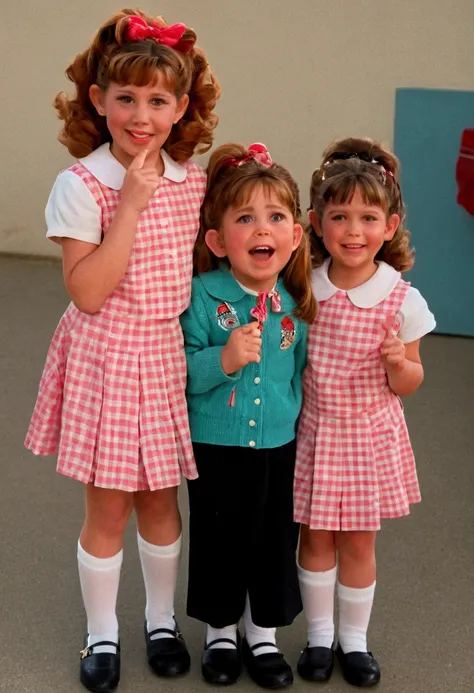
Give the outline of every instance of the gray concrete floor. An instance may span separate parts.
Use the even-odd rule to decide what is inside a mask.
[[[83,691],[78,681],[78,655],[85,625],[76,570],[76,543],[83,516],[83,490],[81,485],[55,474],[54,458],[34,458],[22,445],[49,341],[67,300],[62,284],[61,271],[58,265],[0,257],[0,553],[0,690],[10,693],[46,693]],[[380,535],[378,547],[378,585],[369,643],[382,665],[382,682],[379,689],[385,693],[462,693],[474,690],[474,597],[472,587],[474,560],[474,416],[474,340],[431,335],[422,347],[427,379],[419,392],[405,402],[424,499],[408,519],[387,522]],[[144,595],[134,539],[134,527],[129,527],[118,607],[123,651],[121,693],[210,691],[200,677],[200,656],[204,628],[184,615],[186,555],[183,560],[177,595],[177,613],[192,655],[192,670],[183,680],[159,681],[147,670],[142,637]],[[306,635],[302,616],[292,627],[280,631],[279,644],[294,666]],[[330,683],[322,687],[326,693],[349,691],[337,669]],[[233,690],[240,692],[256,688],[245,674]],[[296,678],[294,692],[319,689]],[[181,494],[183,516],[187,513],[186,496]]]

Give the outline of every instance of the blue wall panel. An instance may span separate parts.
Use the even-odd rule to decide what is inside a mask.
[[[407,210],[407,226],[412,234],[412,241],[417,251],[415,268],[404,276],[424,295],[437,319],[439,333],[474,336],[474,218],[456,203],[457,192],[455,171],[462,131],[466,128],[474,128],[474,92],[424,89],[397,89],[396,94],[394,149],[402,164],[402,189]]]

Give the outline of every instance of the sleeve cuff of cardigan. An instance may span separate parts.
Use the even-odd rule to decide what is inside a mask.
[[[238,381],[241,377],[241,370],[229,375],[225,374],[221,365],[221,356],[222,346],[215,346],[206,348],[206,356],[199,365],[200,374],[199,379],[202,386],[199,390],[204,391],[208,391],[224,383],[229,382]]]

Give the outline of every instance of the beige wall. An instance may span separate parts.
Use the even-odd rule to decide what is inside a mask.
[[[333,137],[354,134],[370,135],[392,141],[395,87],[406,86],[474,89],[474,0],[159,0],[143,0],[139,7],[164,16],[169,22],[182,21],[194,27],[224,90],[218,109],[222,119],[215,138],[217,143],[232,140],[266,142],[275,158],[291,168],[302,187],[304,202],[311,173],[325,144]],[[68,85],[62,73],[71,57],[84,48],[96,27],[113,11],[121,8],[120,0],[81,0],[78,4],[61,0],[3,0],[0,27],[1,88],[0,251],[49,255],[55,252],[53,244],[44,239],[44,206],[56,173],[72,162],[66,150],[55,140],[59,126],[50,104],[55,93]]]

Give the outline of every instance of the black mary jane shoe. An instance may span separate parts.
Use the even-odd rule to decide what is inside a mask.
[[[156,675],[163,677],[172,677],[179,676],[188,672],[190,668],[190,656],[186,646],[185,641],[179,629],[177,622],[175,620],[175,629],[160,628],[149,632],[145,621],[145,633],[148,663]],[[173,637],[160,638],[152,640],[152,636],[160,633],[165,633]]]
[[[379,666],[377,661],[371,652],[352,652],[345,654],[339,644],[336,653],[344,679],[351,685],[359,687],[368,687],[373,686],[379,683],[381,675]]]
[[[274,653],[254,654],[259,648],[265,646],[275,647],[274,643],[261,642],[251,648],[244,637],[242,644],[242,651],[243,659],[249,674],[253,681],[258,685],[264,688],[273,689],[283,688],[289,686],[293,683],[293,673],[290,665],[286,662],[282,653],[276,649]]]
[[[87,647],[87,635],[84,648],[81,652],[80,671],[80,681],[87,689],[93,693],[105,693],[116,690],[120,680],[120,644],[110,641],[101,641]],[[116,647],[116,653],[95,653],[95,648],[106,645]]]
[[[299,658],[297,668],[298,673],[301,678],[307,681],[318,682],[328,682],[333,672],[335,660],[334,645],[330,648],[321,646],[310,647],[306,645]]]
[[[225,686],[233,684],[237,682],[241,674],[242,669],[241,648],[240,634],[237,631],[237,643],[228,638],[218,638],[205,645],[201,662],[201,669],[203,678],[209,683]],[[214,646],[219,643],[229,643],[236,646],[231,649],[225,649]]]

